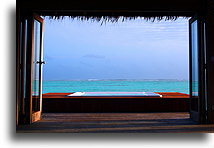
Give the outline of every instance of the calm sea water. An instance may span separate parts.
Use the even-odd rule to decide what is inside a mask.
[[[43,81],[43,95],[44,93],[57,92],[69,92],[67,93],[74,92],[97,92],[101,91],[103,92],[107,91],[118,92],[118,91],[125,92],[154,92],[179,92],[189,94],[189,81],[179,80],[76,80],[72,81]]]

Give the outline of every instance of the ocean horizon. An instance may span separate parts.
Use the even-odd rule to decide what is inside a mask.
[[[46,93],[61,93],[82,92],[178,92],[182,93],[189,94],[189,80],[166,79],[88,79],[84,80],[76,79],[74,80],[43,80],[43,94]]]

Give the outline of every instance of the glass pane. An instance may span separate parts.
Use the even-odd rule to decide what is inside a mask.
[[[198,93],[199,89],[198,84],[199,77],[198,75],[199,71],[198,66],[199,66],[198,59],[198,34],[197,27],[198,29],[198,24],[197,20],[195,21],[191,24],[191,46],[192,44],[191,48],[192,56],[191,54],[192,60],[191,62],[192,66],[192,79],[191,81],[192,85],[192,89],[191,110],[198,111],[198,100],[199,102],[198,97],[199,99]]]
[[[25,39],[24,43],[24,47],[22,48],[26,49],[23,51],[26,53],[23,54],[24,58],[23,56],[24,60],[24,70],[23,68],[24,76],[24,98],[26,98],[26,54],[27,42],[28,36],[27,35],[28,27],[27,23],[28,24],[27,20],[25,20],[25,38],[23,39]]]
[[[20,22],[20,34],[19,39],[20,37],[19,45],[20,43],[19,48],[20,57],[19,55],[20,58],[19,63],[20,67],[19,74],[19,84],[21,84],[21,88],[20,86],[18,90],[19,95],[18,102],[18,112],[20,113],[21,110],[22,112],[22,105],[21,105],[23,93],[22,90],[23,85],[22,82],[23,84],[22,79],[22,72],[23,70],[21,66],[22,64],[22,51],[23,51],[22,47],[23,33],[22,29],[23,25],[23,22]]]
[[[192,42],[191,40],[192,44],[192,50],[191,48],[192,52],[192,96],[193,96],[197,97],[198,95],[198,78],[199,80],[198,73],[198,38],[197,25],[197,21],[196,21],[192,23],[191,26],[192,31],[191,29]]]
[[[40,92],[38,91],[40,91],[39,84],[40,68],[40,64],[36,63],[39,61],[40,61],[40,35],[41,23],[36,20],[34,20],[34,54],[33,75],[33,91],[32,93],[34,97],[37,96],[39,96]]]
[[[208,102],[207,98],[208,100],[207,95],[207,70],[208,69],[204,68],[204,77],[205,75],[204,80],[204,93],[205,97],[204,95],[205,103],[205,109],[207,112],[208,108]],[[207,62],[206,60],[207,56],[206,49],[207,51],[206,47],[207,49],[206,44],[206,23],[203,23],[203,27],[204,35],[203,34],[204,38],[203,37],[204,41],[204,63],[206,66]]]

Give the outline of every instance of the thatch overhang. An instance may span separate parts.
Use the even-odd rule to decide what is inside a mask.
[[[147,21],[153,21],[151,22],[165,20],[175,20],[179,17],[189,17],[193,15],[193,13],[186,14],[182,15],[177,15],[180,13],[172,13],[166,12],[162,13],[158,13],[158,16],[157,13],[145,12],[107,12],[99,12],[89,11],[91,12],[85,11],[82,12],[70,12],[64,13],[66,12],[60,13],[56,13],[48,15],[50,13],[39,13],[40,15],[48,17],[50,19],[55,19],[59,20],[64,18],[65,16],[70,18],[71,19],[77,19],[81,21],[86,21],[91,20],[89,21],[106,22],[116,22],[119,20],[123,21],[130,20],[134,20],[138,18],[143,19]]]

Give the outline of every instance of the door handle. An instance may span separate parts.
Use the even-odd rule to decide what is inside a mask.
[[[36,61],[36,64],[45,64],[45,61]]]

